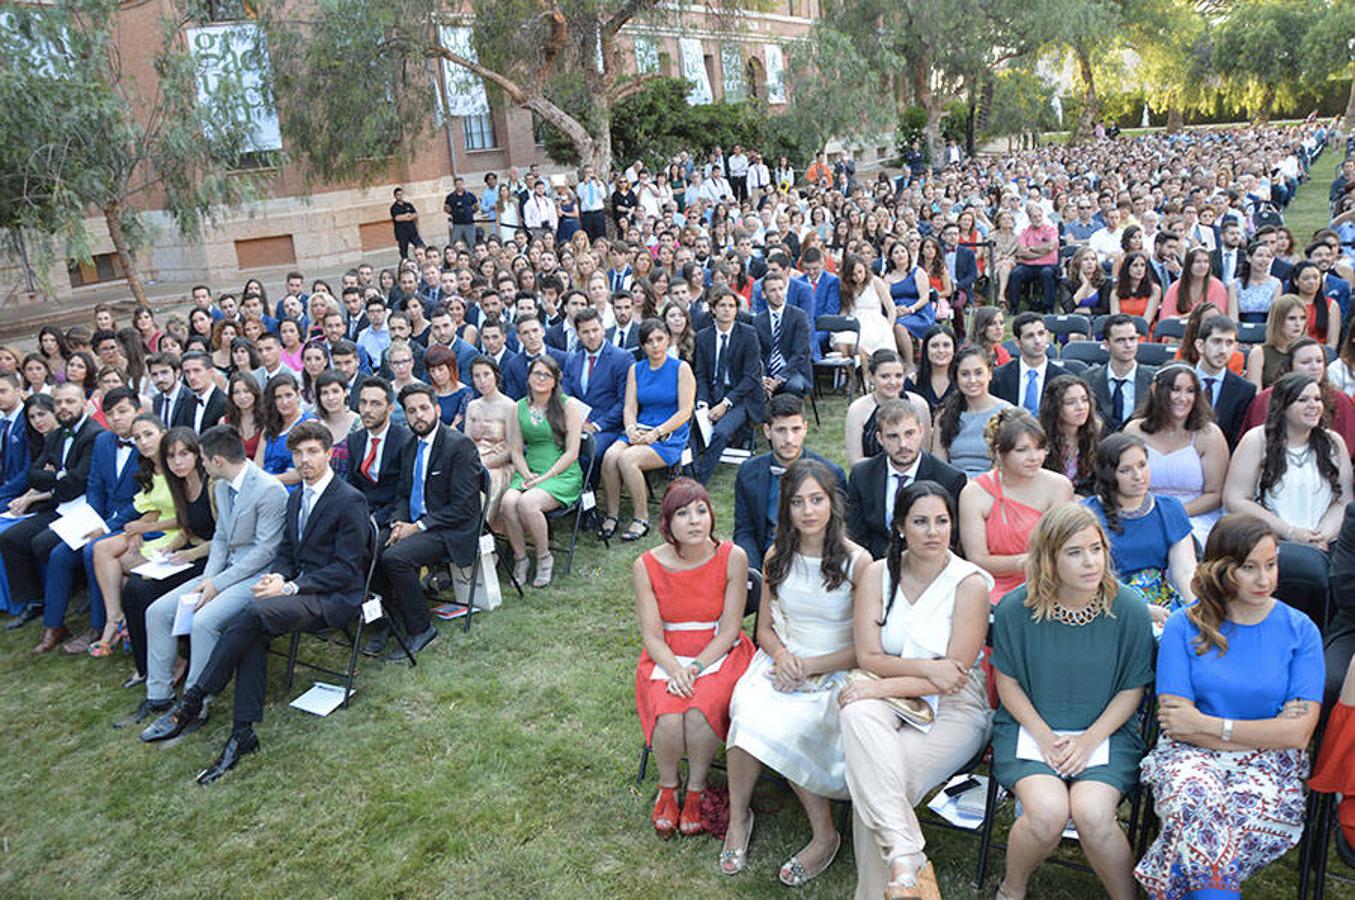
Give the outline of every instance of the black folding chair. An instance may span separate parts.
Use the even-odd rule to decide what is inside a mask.
[[[1159,343],[1145,343],[1138,344],[1136,351],[1136,361],[1142,364],[1157,367],[1166,365],[1174,360],[1176,355],[1176,347],[1171,345]]]
[[[1185,319],[1175,317],[1168,317],[1160,320],[1154,330],[1155,340],[1159,341],[1179,344],[1184,337],[1185,327]]]
[[[548,528],[550,523],[573,516],[573,526],[567,547],[559,548],[552,544],[551,551],[562,549],[566,556],[563,574],[567,576],[571,572],[574,553],[584,515],[595,506],[595,496],[590,486],[594,468],[597,464],[595,440],[591,433],[584,431],[580,441],[580,454],[587,454],[588,464],[583,473],[583,489],[574,503],[554,509],[546,513]],[[602,538],[604,545],[609,548],[608,539]]]
[[[1101,340],[1104,336],[1105,323],[1109,320],[1110,315],[1097,316],[1093,321],[1092,326],[1092,337],[1097,340]],[[1130,316],[1140,337],[1147,338],[1149,334],[1149,326],[1147,321],[1144,317],[1138,316]]]
[[[1238,322],[1237,339],[1238,344],[1251,346],[1264,343],[1266,336],[1266,322]]]
[[[1065,364],[1069,361],[1079,361],[1089,366],[1105,364],[1109,359],[1109,354],[1098,341],[1072,341],[1063,347],[1059,358],[1061,363]]]
[[[351,637],[349,657],[347,667],[343,671],[329,668],[321,664],[300,659],[298,655],[302,632],[292,632],[287,655],[285,690],[289,692],[293,686],[296,667],[301,666],[316,672],[343,680],[345,689],[342,707],[346,708],[352,695],[360,652],[362,633],[365,622],[364,611],[359,607],[355,622],[343,627],[342,632]],[[379,529],[374,518],[369,516],[370,540],[368,547],[368,571],[363,591],[363,603],[376,602],[384,615],[384,602],[382,596],[371,591],[371,585],[379,557]],[[395,630],[391,630],[411,667],[417,664],[403,637]]]
[[[1081,375],[1085,373],[1089,367],[1087,363],[1081,360],[1073,358],[1060,358],[1060,363],[1069,374],[1077,375]]]
[[[745,618],[750,612],[755,615],[753,635],[756,641],[757,624],[760,613],[760,600],[763,580],[761,572],[750,568],[748,574],[748,591],[745,609]],[[648,763],[653,750],[646,741],[642,747],[635,783],[637,787],[642,786],[647,772]],[[712,763],[717,768],[724,768],[717,762]]]
[[[1043,316],[1043,321],[1047,330],[1062,342],[1067,342],[1070,336],[1075,334],[1085,337],[1090,337],[1092,329],[1092,322],[1087,316],[1076,314],[1047,314]]]
[[[818,394],[818,381],[817,377],[820,372],[831,372],[835,377],[839,372],[846,371],[847,375],[846,395],[848,403],[852,402],[856,381],[859,376],[860,356],[856,350],[859,346],[860,338],[860,325],[857,317],[845,315],[823,315],[816,318],[814,325],[816,331],[832,333],[853,333],[853,352],[848,356],[837,356],[827,357],[814,361],[813,368],[815,377],[813,389],[814,394]]]

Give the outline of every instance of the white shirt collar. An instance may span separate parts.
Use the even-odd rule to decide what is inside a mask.
[[[1039,372],[1042,380],[1044,376],[1049,362],[1047,355],[1043,362],[1038,366],[1032,367],[1025,361],[1023,357],[1018,356],[1019,362],[1019,373],[1023,382],[1027,378],[1028,372],[1033,371]]]
[[[1128,372],[1123,376],[1115,374],[1113,369],[1111,363],[1107,362],[1106,369],[1108,380],[1120,378],[1127,380],[1132,385],[1136,380],[1138,364],[1136,360],[1132,363]]]
[[[920,451],[913,464],[907,469],[900,471],[891,459],[887,461],[887,474],[907,477],[910,482],[916,480],[916,475],[922,460],[922,454]]]
[[[431,448],[436,438],[438,431],[438,427],[437,425],[430,431],[428,435],[418,438],[419,441],[427,445]]]
[[[238,495],[241,490],[251,464],[247,460],[237,475],[228,482],[231,488],[235,490]]]
[[[335,476],[333,469],[327,466],[325,475],[314,485],[305,485],[303,482],[303,490],[308,489],[312,491],[312,504],[318,500]]]
[[[368,431],[368,437],[369,441],[374,438],[380,440],[384,440],[389,432],[391,424],[389,416],[385,425],[380,432],[376,432]]]

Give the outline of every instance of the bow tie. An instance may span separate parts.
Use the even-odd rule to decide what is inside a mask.
[[[117,445],[118,449],[129,449],[134,447],[133,441],[129,439],[117,439]]]
[[[74,428],[70,427],[62,427],[61,434],[66,438],[74,438],[76,433]]]
[[[783,475],[787,470],[783,467],[775,465],[770,465],[770,473],[774,476],[779,476]]]

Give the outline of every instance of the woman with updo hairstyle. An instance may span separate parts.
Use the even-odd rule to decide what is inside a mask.
[[[930,407],[922,397],[905,391],[906,373],[903,358],[895,350],[883,349],[872,354],[867,370],[873,390],[851,402],[844,421],[847,460],[849,466],[880,453],[882,449],[878,439],[876,416],[880,404],[893,399],[906,399],[916,410],[926,438],[931,425]]]
[[[852,680],[838,695],[847,780],[853,803],[853,840],[857,869],[856,900],[937,896],[934,871],[924,855],[925,840],[913,807],[968,760],[987,742],[990,714],[982,656],[991,608],[988,599],[992,576],[950,550],[956,525],[954,501],[940,484],[924,480],[907,485],[899,494],[893,512],[890,543],[884,560],[873,562],[866,570],[855,596],[854,627],[857,664],[867,677]],[[925,732],[901,723],[892,703],[925,704],[932,713],[932,726]]]
[[[994,464],[991,470],[973,479],[962,489],[959,502],[961,539],[966,558],[985,569],[995,578],[989,599],[993,604],[1025,581],[1028,539],[1040,518],[1049,508],[1074,499],[1073,485],[1067,477],[1043,467],[1048,453],[1048,440],[1038,421],[1022,407],[1009,407],[996,414],[986,426],[986,437]]]
[[[1115,900],[1135,898],[1132,851],[1115,815],[1123,794],[1138,784],[1138,767],[1144,751],[1136,714],[1146,687],[1153,682],[1153,637],[1149,610],[1135,591],[1118,583],[1110,566],[1108,541],[1096,515],[1084,505],[1062,504],[1046,512],[1030,537],[1025,583],[1006,596],[994,612],[992,627],[992,662],[1001,705],[995,717],[992,740],[993,772],[999,784],[1015,794],[1023,809],[1009,833],[1006,872],[996,895],[1001,900],[1026,897],[1029,878],[1060,842],[1070,818],[1076,827],[1080,843],[1106,894]]]
[[[990,357],[980,346],[966,345],[956,353],[954,364],[956,389],[949,394],[939,409],[931,447],[932,454],[972,476],[986,472],[993,466],[985,434],[987,425],[998,412],[1012,404],[989,393],[992,371]]]
[[[1072,482],[1076,495],[1085,496],[1092,494],[1096,457],[1096,448],[1101,436],[1102,426],[1090,388],[1083,379],[1075,375],[1059,375],[1047,380],[1039,409],[1041,426],[1049,442],[1049,452],[1044,462],[1045,468],[1062,474]]]
[[[731,700],[727,753],[730,819],[718,865],[725,875],[735,875],[744,869],[754,820],[750,807],[756,782],[764,765],[783,775],[791,784],[811,823],[812,841],[780,868],[779,881],[798,888],[828,868],[842,843],[831,812],[830,799],[848,799],[837,696],[857,660],[853,645],[853,592],[861,587],[871,555],[847,538],[841,486],[831,468],[818,460],[803,458],[790,465],[780,480],[776,536],[763,561],[763,595],[756,629],[757,653],[736,687]]]
[[[714,537],[715,515],[705,488],[690,478],[677,478],[669,485],[662,500],[659,527],[665,542],[636,558],[631,571],[643,649],[635,673],[635,700],[646,742],[653,750],[659,772],[659,793],[650,820],[661,839],[704,832],[700,803],[713,756],[729,730],[729,704],[734,688],[753,658],[754,646],[741,629],[747,594],[748,560],[742,548]],[[688,764],[686,794],[680,812],[677,799],[679,764],[685,754]]]
[[[1324,551],[1339,533],[1344,507],[1351,497],[1352,474],[1350,453],[1340,434],[1326,427],[1320,385],[1308,376],[1292,372],[1276,381],[1264,425],[1249,430],[1239,441],[1224,486],[1224,504],[1227,511],[1253,514],[1267,523],[1284,540],[1310,545]]]
[[[1278,579],[1277,539],[1269,524],[1255,515],[1227,515],[1213,528],[1193,581],[1198,602],[1173,614],[1166,623],[1157,657],[1158,720],[1163,734],[1141,765],[1142,781],[1151,791],[1162,830],[1134,871],[1136,878],[1150,897],[1241,897],[1243,882],[1296,846],[1303,832],[1305,819],[1304,779],[1309,767],[1305,749],[1319,721],[1324,688],[1322,637],[1309,617],[1273,597]]]
[[[1191,583],[1197,564],[1190,520],[1181,501],[1169,496],[1157,496],[1149,490],[1151,479],[1147,446],[1140,436],[1117,432],[1101,440],[1097,452],[1093,495],[1083,502],[1099,516],[1108,536],[1114,569],[1121,582],[1138,591],[1149,604],[1154,620],[1161,625],[1172,610],[1195,601]]]

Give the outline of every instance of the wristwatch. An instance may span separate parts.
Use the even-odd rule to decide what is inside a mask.
[[[283,586],[283,594],[288,596],[298,594],[298,587],[294,581],[286,581]]]
[[[1221,739],[1226,742],[1231,742],[1235,724],[1234,720],[1225,718],[1223,721],[1221,732]]]

